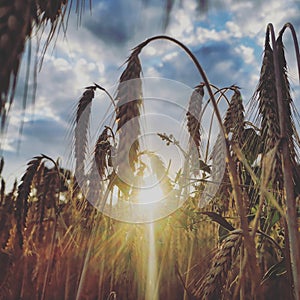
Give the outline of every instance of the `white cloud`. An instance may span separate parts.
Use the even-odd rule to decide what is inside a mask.
[[[198,39],[195,39],[194,45],[198,44],[202,45],[210,41],[214,41],[216,42],[223,41],[225,42],[230,36],[229,32],[225,30],[217,31],[214,29],[209,29],[202,27],[198,27],[196,30],[196,38]]]
[[[161,75],[157,70],[157,69],[151,66],[152,67],[147,67],[144,72],[145,77],[158,77],[158,79]]]
[[[157,53],[157,49],[153,46],[150,45],[146,47],[144,51],[143,50],[144,55],[153,56],[155,56]]]
[[[264,35],[266,28],[268,23],[273,23],[276,32],[287,22],[291,21],[298,18],[299,14],[299,10],[297,9],[295,1],[290,0],[284,1],[275,1],[269,0],[271,1],[232,1],[231,8],[233,19],[232,17],[232,22],[238,26],[241,31],[243,36],[247,36],[252,38],[256,38],[259,45],[263,45]]]
[[[1,136],[1,147],[2,151],[13,152],[15,151],[13,144],[13,142],[16,140],[13,138],[9,138],[7,135],[4,137]]]
[[[235,49],[236,53],[240,55],[246,64],[253,64],[255,61],[254,53],[254,49],[250,47],[248,47],[244,45],[241,45]]]
[[[162,61],[164,62],[169,61],[174,59],[178,56],[178,52],[177,51],[173,51],[173,52],[168,53],[162,57]]]
[[[66,60],[62,58],[56,58],[58,59],[54,59],[53,63],[55,68],[57,69],[57,72],[64,71],[62,72],[66,71],[70,71],[72,68],[69,62]]]
[[[183,42],[185,43],[189,43],[191,42],[190,38],[193,33],[194,29],[194,25],[193,23],[196,19],[196,8],[195,1],[184,1],[181,7],[179,6],[175,7],[172,12],[171,14],[171,18],[169,26],[167,33],[173,37],[179,39]]]
[[[225,25],[228,31],[230,36],[232,36],[236,38],[241,38],[242,36],[241,28],[235,23],[231,21],[229,21],[225,23]]]
[[[49,46],[42,70],[38,76],[39,84],[35,107],[36,118],[49,120],[49,126],[66,128],[68,119],[71,115],[84,87],[95,82],[109,88],[116,83],[121,73],[120,68],[130,53],[130,49],[150,36],[161,33],[162,17],[164,13],[160,0],[151,6],[152,1],[148,1],[148,7],[138,0],[130,1],[129,9],[125,0],[119,10],[113,12],[116,19],[123,14],[124,22],[129,18],[134,8],[134,18],[136,22],[129,33],[128,39],[122,44],[109,44],[83,26],[77,29],[76,18],[70,18],[66,39],[62,35],[58,38],[54,52]],[[197,0],[183,0],[182,5],[176,4],[170,15],[170,21],[167,34],[178,39],[194,50],[209,42],[213,49],[214,42],[232,43],[232,51],[223,54],[220,61],[207,62],[215,66],[209,70],[209,78],[213,82],[223,74],[230,83],[235,83],[254,88],[258,80],[260,57],[255,57],[255,50],[243,40],[239,40],[245,38],[250,39],[253,43],[263,47],[266,25],[270,22],[274,23],[276,33],[288,21],[298,20],[299,12],[292,0],[282,1],[260,1],[214,0],[215,5],[209,10],[207,19],[196,10]],[[177,57],[182,54],[176,46],[165,41],[157,41],[148,45],[142,53],[144,76],[161,76],[160,68],[165,67],[172,62],[172,66],[178,74],[185,62]],[[22,113],[21,105],[22,101],[22,95],[20,91],[16,99],[16,104],[10,116],[10,126],[4,147],[4,151],[13,151],[15,147]],[[86,14],[83,23],[90,18],[98,22],[97,13],[108,8],[108,2],[95,2],[92,16]],[[218,15],[219,11],[227,12],[229,17],[222,23],[222,19],[218,20],[218,27],[209,20],[209,14]],[[31,153],[27,152],[22,154],[27,159],[31,156],[37,154],[35,145],[29,144],[24,140],[24,149],[32,149]],[[29,104],[26,113],[30,122],[32,109]],[[112,22],[112,15],[99,22]],[[237,67],[233,63],[242,59],[241,65]],[[24,83],[24,70],[23,75],[19,77],[19,82]],[[291,69],[293,75],[297,75],[294,65]],[[187,76],[186,81],[193,77],[194,73]],[[292,62],[296,59],[289,53]],[[45,149],[50,146],[45,142]],[[9,163],[14,163],[12,156]],[[188,74],[190,69],[184,70]],[[246,91],[249,95],[252,91]],[[33,131],[38,129],[32,127]],[[123,24],[127,28],[128,24]],[[234,71],[239,68],[239,72]],[[250,71],[249,66],[253,67]]]

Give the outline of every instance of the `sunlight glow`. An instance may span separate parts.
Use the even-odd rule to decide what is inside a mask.
[[[164,194],[159,184],[156,184],[156,185],[149,187],[140,189],[138,194],[137,199],[139,203],[148,203],[157,202],[164,198]]]
[[[155,224],[153,223],[149,223],[151,224],[147,224],[147,228],[149,248],[148,261],[148,266],[146,280],[147,280],[146,285],[146,292],[145,299],[148,300],[157,300],[158,298],[158,287],[157,260],[156,252],[155,239],[155,232],[154,228]]]
[[[158,300],[158,283],[157,260],[156,250],[155,227],[155,223],[150,223],[146,225],[146,231],[145,231],[148,250],[147,248],[148,258],[146,271],[147,273],[145,275],[146,281],[145,300]],[[151,175],[144,179],[144,183],[152,182],[152,186],[151,184],[146,187],[141,187],[137,196],[137,200],[139,203],[143,203],[147,204],[161,201],[165,196],[159,182],[153,183],[154,176]],[[155,214],[155,211],[148,211],[149,214]]]

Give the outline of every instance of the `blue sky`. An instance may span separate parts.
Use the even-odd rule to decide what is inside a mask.
[[[258,81],[266,27],[269,22],[273,23],[277,33],[286,22],[292,22],[300,35],[300,1],[263,1],[215,0],[210,2],[207,12],[200,13],[195,0],[176,1],[171,14],[167,30],[163,33],[164,13],[164,1],[156,0],[143,1],[139,0],[93,0],[92,15],[87,8],[79,28],[75,14],[70,18],[66,37],[60,36],[57,40],[55,48],[50,46],[45,56],[43,66],[38,76],[38,87],[36,100],[34,108],[29,101],[25,113],[24,129],[19,154],[16,150],[19,137],[18,132],[23,114],[22,109],[22,96],[25,79],[26,63],[22,65],[16,99],[10,114],[8,129],[2,145],[5,162],[4,174],[10,183],[22,174],[30,158],[41,153],[47,154],[54,158],[60,157],[65,165],[70,161],[70,141],[67,137],[70,132],[70,121],[76,105],[85,87],[95,82],[109,89],[115,85],[124,67],[123,64],[132,48],[150,36],[164,33],[178,39],[187,45],[197,57],[207,73],[210,81],[220,87],[236,84],[242,87],[242,93],[246,104],[253,93]],[[144,77],[162,77],[178,81],[190,87],[197,85],[201,80],[194,66],[181,50],[175,46],[166,42],[157,41],[146,47],[141,56]],[[297,93],[297,76],[295,59],[290,42],[290,36],[287,34],[287,56],[290,66],[289,70],[294,89]],[[100,100],[96,107],[100,115],[107,110],[108,102]],[[29,83],[29,96],[32,91],[32,77]]]

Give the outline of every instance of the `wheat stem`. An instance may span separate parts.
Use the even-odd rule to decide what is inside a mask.
[[[239,214],[241,226],[245,240],[245,246],[247,250],[249,259],[249,268],[252,273],[259,275],[260,273],[257,263],[257,260],[255,254],[255,246],[253,238],[250,235],[248,229],[248,223],[246,215],[245,207],[243,201],[243,194],[241,189],[239,185],[239,179],[235,163],[231,155],[229,145],[228,136],[224,127],[219,109],[213,93],[208,79],[204,70],[199,62],[195,56],[188,47],[179,41],[171,37],[164,35],[159,35],[148,39],[136,47],[139,51],[151,42],[157,40],[167,40],[172,42],[176,44],[184,50],[192,60],[201,76],[204,82],[209,94],[220,127],[221,133],[223,133],[226,150],[226,157],[228,165],[229,175],[230,180],[232,185],[233,195],[237,205],[237,209]],[[258,280],[259,276],[256,276],[253,282],[256,292],[259,298],[259,289],[260,289]]]
[[[300,80],[300,54],[298,41],[294,26],[290,23],[286,23],[282,29],[279,34],[280,39],[281,38],[287,28],[289,28],[292,34],[292,36],[294,44],[295,51],[297,62],[298,70],[299,82]]]
[[[274,29],[273,24],[268,24],[268,31],[271,35],[271,39],[273,48],[273,54],[275,75],[277,94],[277,100],[279,120],[280,130],[281,137],[280,137],[283,174],[287,208],[287,224],[290,243],[291,260],[291,264],[294,286],[295,299],[300,300],[300,284],[299,280],[300,276],[300,266],[299,257],[300,253],[299,248],[299,237],[297,219],[297,212],[294,191],[293,174],[289,148],[287,137],[286,124],[286,109],[284,105],[282,91],[282,84],[280,78],[279,61]]]

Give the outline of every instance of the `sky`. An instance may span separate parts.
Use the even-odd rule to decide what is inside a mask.
[[[286,22],[291,22],[300,35],[300,1],[280,1],[276,0],[264,1],[219,0],[209,1],[208,9],[204,11],[199,8],[196,0],[175,1],[166,30],[164,32],[165,13],[164,0],[93,0],[91,13],[88,7],[82,17],[80,26],[75,13],[71,14],[66,35],[60,34],[54,48],[52,43],[46,52],[41,70],[38,74],[38,84],[35,103],[30,102],[33,89],[33,76],[29,80],[28,101],[25,112],[22,108],[27,56],[25,52],[19,78],[15,101],[9,116],[7,134],[1,138],[2,154],[5,159],[4,176],[9,183],[20,177],[26,168],[26,164],[32,157],[43,153],[55,159],[60,157],[61,163],[67,167],[71,160],[70,151],[72,144],[70,139],[72,119],[76,105],[85,88],[95,82],[113,92],[132,48],[149,37],[160,34],[166,34],[179,40],[192,50],[206,72],[210,82],[220,87],[236,84],[241,87],[245,106],[251,97],[258,82],[263,50],[265,31],[268,23],[273,23],[277,33]],[[144,77],[152,77],[170,79],[192,88],[202,80],[193,64],[179,48],[165,41],[156,41],[146,47],[141,56]],[[285,35],[290,78],[296,95],[298,90],[295,58],[289,33]],[[99,100],[93,109],[93,118],[100,120],[104,118],[110,102],[97,92]],[[19,131],[23,117],[25,122],[21,138]],[[34,54],[35,44],[33,39],[32,44]],[[299,102],[294,104],[299,107]]]

